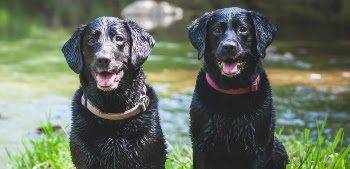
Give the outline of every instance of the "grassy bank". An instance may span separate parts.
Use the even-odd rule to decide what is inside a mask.
[[[280,138],[283,140],[290,158],[290,162],[287,168],[292,169],[345,169],[350,167],[349,160],[349,156],[350,146],[343,143],[344,133],[343,129],[339,129],[335,137],[333,138],[327,138],[324,134],[324,124],[318,128],[318,133],[314,140],[312,139],[310,130],[306,129],[302,132],[295,132],[296,134],[287,136]],[[50,124],[43,124],[43,134],[41,138],[23,143],[23,151],[16,153],[12,153],[8,152],[9,162],[9,167],[15,169],[65,169],[74,168],[71,161],[69,150],[69,145],[66,131],[61,131],[55,132],[53,128]],[[166,169],[188,169],[192,168],[192,151],[189,145],[175,145],[169,145],[169,151],[168,158],[166,162]]]

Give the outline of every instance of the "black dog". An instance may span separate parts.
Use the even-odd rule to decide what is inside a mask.
[[[189,37],[193,46],[198,50],[199,58],[204,57],[204,64],[198,76],[190,110],[191,126],[190,128],[193,146],[194,169],[201,169],[281,169],[286,168],[288,157],[283,146],[274,136],[275,122],[275,113],[272,102],[271,88],[265,72],[262,66],[262,61],[265,56],[265,51],[272,41],[276,31],[275,26],[265,17],[255,12],[237,8],[226,8],[207,13],[194,21],[189,27]]]
[[[72,129],[70,137],[71,153],[74,165],[79,169],[157,169],[164,168],[166,148],[162,130],[159,122],[157,97],[153,89],[146,84],[142,65],[149,55],[154,43],[153,37],[146,32],[133,21],[126,21],[111,17],[100,17],[86,25],[81,25],[65,44],[62,49],[70,68],[80,75],[81,87],[77,90],[72,103]]]

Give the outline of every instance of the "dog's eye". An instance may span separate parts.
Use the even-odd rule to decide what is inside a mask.
[[[122,42],[124,39],[122,36],[118,35],[115,37],[115,40],[118,42]]]
[[[244,26],[240,26],[238,29],[239,32],[242,33],[246,33],[248,30],[248,28]]]
[[[97,41],[99,38],[101,34],[101,32],[99,31],[95,31],[94,33],[93,31],[92,37],[94,41]]]
[[[217,28],[214,28],[213,32],[216,34],[220,34],[221,32],[221,28],[219,27],[215,27]]]

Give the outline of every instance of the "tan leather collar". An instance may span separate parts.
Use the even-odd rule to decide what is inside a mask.
[[[149,100],[147,95],[143,95],[138,103],[132,108],[124,112],[120,113],[107,113],[102,111],[91,103],[89,99],[85,98],[85,97],[84,93],[81,98],[81,104],[85,107],[92,113],[98,117],[103,119],[112,120],[123,120],[134,116],[140,113],[141,112],[145,111],[149,103]]]

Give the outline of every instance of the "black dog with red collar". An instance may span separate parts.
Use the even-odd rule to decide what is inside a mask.
[[[272,41],[276,31],[275,26],[265,17],[255,12],[237,8],[226,8],[206,13],[194,21],[189,27],[189,37],[192,44],[198,51],[199,59],[204,58],[204,64],[198,75],[190,109],[190,118],[191,124],[190,129],[193,146],[193,161],[194,169],[283,169],[287,167],[288,157],[284,147],[274,135],[275,131],[275,111],[273,106],[270,83],[261,63],[265,56],[265,51]]]

